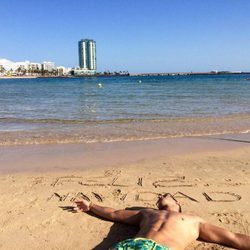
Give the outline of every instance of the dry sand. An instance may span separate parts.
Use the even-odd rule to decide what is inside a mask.
[[[81,249],[85,250],[96,249],[106,249],[115,242],[132,236],[136,229],[132,227],[111,223],[84,213],[73,213],[72,208],[72,202],[76,199],[87,198],[101,205],[123,208],[133,206],[144,206],[155,207],[155,203],[158,193],[171,192],[182,203],[184,212],[196,214],[215,224],[229,229],[235,232],[250,234],[250,144],[240,141],[247,138],[234,136],[233,140],[239,141],[217,140],[212,138],[193,138],[175,139],[140,142],[113,143],[89,145],[71,145],[2,147],[0,157],[0,201],[2,205],[0,211],[0,249]],[[217,246],[196,242],[186,249],[225,249]],[[223,139],[232,139],[232,136],[224,136]]]

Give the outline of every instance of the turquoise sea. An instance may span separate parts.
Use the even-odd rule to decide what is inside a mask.
[[[245,80],[250,75],[238,75],[206,75],[123,77],[64,78],[11,79],[0,79],[0,145],[58,143],[109,141],[141,140],[160,138],[205,135],[231,133],[248,133],[250,129],[250,81]],[[102,88],[98,88],[98,83],[102,83]]]

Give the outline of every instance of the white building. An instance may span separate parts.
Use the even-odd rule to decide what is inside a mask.
[[[60,67],[56,67],[57,73],[59,76],[68,75],[69,73],[72,69],[71,68],[67,68],[63,66],[58,66]]]
[[[29,70],[33,71],[36,70],[41,70],[41,64],[39,63],[33,63],[29,61],[18,62],[14,62],[6,59],[0,59],[0,67],[5,69],[7,71],[18,71],[19,69],[22,70]]]
[[[74,75],[77,76],[91,75],[95,75],[96,71],[94,70],[85,69],[79,68],[75,68],[74,71]]]
[[[5,69],[7,71],[11,71],[9,70],[15,71],[17,68],[17,66],[15,62],[9,60],[2,58],[4,59],[0,59],[0,67]]]
[[[44,61],[42,64],[42,70],[50,72],[52,72],[55,68],[56,70],[55,63],[53,62]]]

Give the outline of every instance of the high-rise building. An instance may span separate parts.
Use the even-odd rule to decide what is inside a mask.
[[[94,40],[88,39],[83,39],[78,42],[79,56],[79,66],[82,70],[83,69],[94,71],[96,70],[96,43]]]

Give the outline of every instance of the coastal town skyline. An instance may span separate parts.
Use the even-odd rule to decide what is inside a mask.
[[[32,62],[28,60],[16,62],[9,60],[5,58],[0,58],[0,77],[6,78],[19,77],[23,78],[46,77],[57,77],[92,76],[99,76],[106,75],[113,76],[124,75],[128,76],[130,72],[126,71],[116,71],[112,72],[108,70],[103,72],[97,72],[96,51],[96,43],[93,39],[89,39],[85,38],[78,41],[78,54],[79,62],[75,67],[71,67],[57,66],[55,62],[48,61],[38,62]]]
[[[85,38],[78,41],[78,66],[72,67],[56,66],[55,62],[45,61],[41,63],[31,62],[27,60],[19,62],[14,62],[10,60],[4,58],[0,58],[0,77],[36,77],[65,76],[69,77],[74,76],[103,76],[107,75],[112,76],[124,75],[128,76],[131,74],[127,71],[115,71],[113,72],[108,70],[103,72],[97,72],[96,49],[96,41],[92,39]],[[242,74],[249,73],[249,71],[245,71],[215,70],[211,70],[206,72],[165,72],[149,72],[145,73],[141,72],[133,75],[147,76],[152,75],[181,75],[212,74]]]
[[[39,75],[46,76],[59,76],[82,75],[95,75],[97,67],[96,58],[96,43],[94,40],[85,38],[78,41],[78,52],[79,64],[73,67],[57,66],[55,62],[48,61],[38,62],[32,62],[28,60],[16,62],[10,60],[5,58],[0,58],[0,76],[41,76]]]

